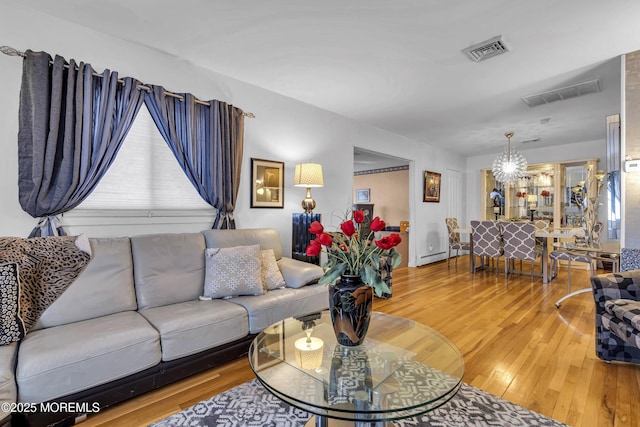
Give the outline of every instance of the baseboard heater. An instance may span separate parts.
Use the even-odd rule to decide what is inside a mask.
[[[438,252],[426,255],[421,256],[421,260],[422,259],[433,257],[439,255],[445,254],[447,252],[443,251],[440,251],[442,252]]]

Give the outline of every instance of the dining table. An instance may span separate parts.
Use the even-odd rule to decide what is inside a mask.
[[[557,227],[559,228],[537,229],[534,235],[538,238],[542,238],[542,264],[541,268],[542,272],[542,278],[543,284],[547,284],[550,280],[549,275],[549,250],[548,239],[553,238],[555,244],[560,239],[574,237],[576,228],[564,227]],[[476,269],[475,262],[475,257],[473,254],[473,242],[472,227],[461,227],[453,230],[454,232],[462,234],[468,234],[471,249],[469,252],[469,257],[470,272],[474,273]]]

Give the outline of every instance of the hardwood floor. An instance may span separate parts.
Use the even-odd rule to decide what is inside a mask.
[[[458,269],[443,262],[417,268],[402,268],[393,272],[393,297],[388,300],[374,300],[374,310],[408,317],[437,329],[454,342],[463,353],[466,366],[464,381],[473,386],[573,426],[640,426],[640,367],[629,364],[603,362],[594,355],[594,304],[591,292],[568,298],[558,310],[553,303],[567,292],[567,271],[561,269],[558,277],[545,286],[538,277],[532,282],[529,275],[506,278],[491,272],[468,273],[467,257],[459,257]],[[246,357],[107,409],[87,419],[81,426],[137,426],[146,425],[254,378]],[[572,284],[575,290],[588,285],[588,271],[572,269]]]

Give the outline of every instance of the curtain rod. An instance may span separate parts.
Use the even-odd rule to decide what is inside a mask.
[[[0,46],[0,51],[6,55],[11,56],[19,56],[24,58],[26,57],[25,53],[17,50],[9,46]],[[164,95],[176,98],[184,102],[184,97],[178,94],[173,93],[165,90],[163,93]],[[196,98],[195,103],[200,105],[211,106],[210,102],[202,101]],[[143,85],[138,85],[137,88],[139,90],[144,90],[150,93],[151,88],[147,86]],[[250,118],[255,118],[254,114],[250,112],[246,112],[242,111],[244,116]],[[96,76],[101,77],[102,75],[94,72],[93,75]],[[120,83],[124,83],[124,80],[119,79],[118,82]],[[68,68],[68,64],[63,65]]]

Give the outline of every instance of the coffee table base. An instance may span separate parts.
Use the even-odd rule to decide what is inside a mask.
[[[329,418],[322,416],[314,415],[309,419],[305,425],[305,427],[346,427],[350,426],[363,427],[392,427],[394,423],[388,422],[370,422],[350,421],[334,419]]]

